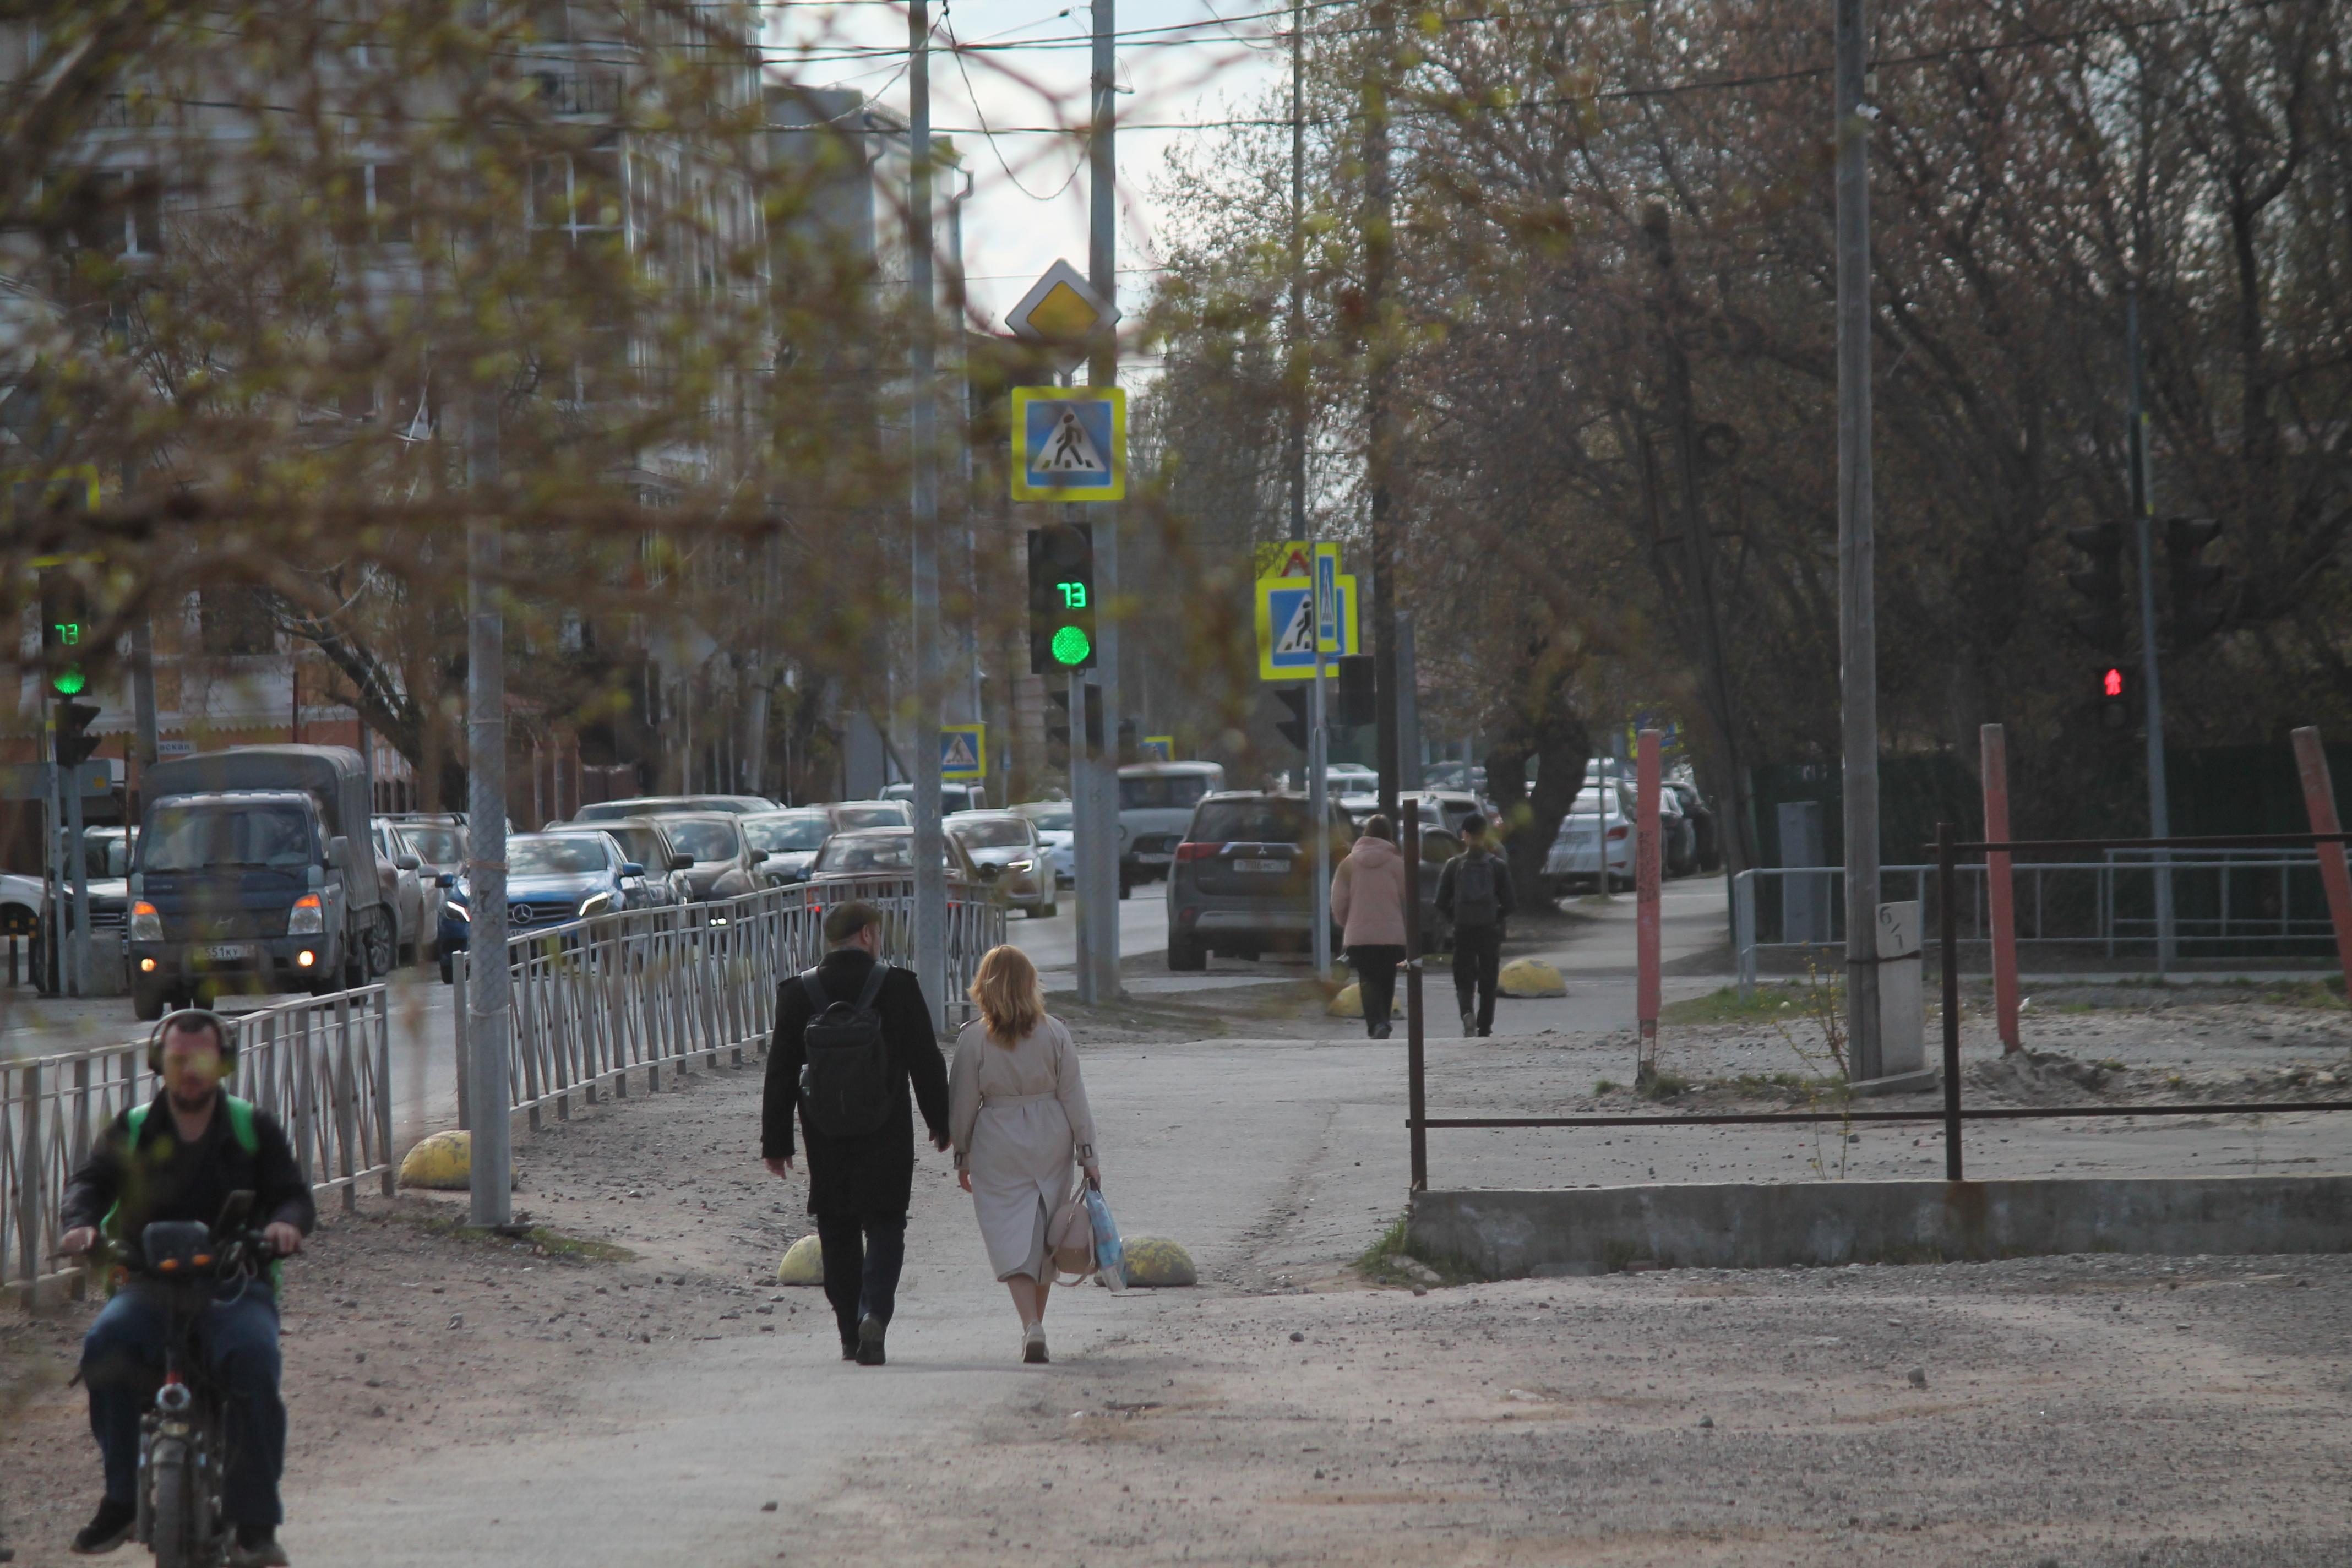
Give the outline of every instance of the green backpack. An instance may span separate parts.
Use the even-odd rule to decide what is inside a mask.
[[[255,1108],[250,1102],[224,1091],[222,1097],[233,1139],[248,1158],[258,1154],[259,1142],[255,1122]],[[130,1152],[137,1151],[152,1103],[143,1101],[130,1108],[126,1115]],[[101,1232],[118,1242],[125,1239],[120,1233],[120,1202],[110,1209],[100,1224]],[[282,1260],[272,1259],[266,1273],[274,1293],[278,1290],[282,1275]]]

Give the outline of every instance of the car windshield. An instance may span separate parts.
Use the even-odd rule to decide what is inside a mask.
[[[599,829],[618,841],[628,859],[657,873],[667,870],[668,851],[663,847],[655,830],[643,826],[628,826],[614,825]]]
[[[912,835],[908,834],[834,838],[826,844],[818,858],[817,869],[824,871],[889,871],[911,869],[913,863]]]
[[[820,848],[831,831],[830,820],[823,815],[813,814],[805,816],[748,819],[744,825],[745,835],[753,847],[767,851],[803,851]]]
[[[1043,803],[1021,808],[1023,815],[1027,816],[1041,831],[1071,832],[1073,826],[1073,812],[1069,803]]]
[[[1188,809],[1196,805],[1208,791],[1206,777],[1194,774],[1124,777],[1119,779],[1120,809]]]
[[[666,830],[677,848],[698,864],[731,859],[737,854],[737,837],[732,829],[724,823],[675,819],[666,823]]]
[[[573,815],[573,821],[601,821],[635,815],[640,807],[625,802],[607,802],[584,805]]]
[[[299,806],[166,806],[159,807],[141,841],[142,870],[156,872],[194,871],[215,867],[257,867],[290,870],[307,867],[320,858],[308,816]]]
[[[1031,826],[1024,821],[995,817],[952,824],[952,830],[969,849],[1026,847],[1030,840]]]
[[[450,826],[411,826],[400,830],[399,836],[422,862],[436,867],[452,866],[462,862],[467,855],[464,830]]]
[[[1216,843],[1243,842],[1302,844],[1307,836],[1308,819],[1305,805],[1297,801],[1265,799],[1208,802],[1200,807],[1189,836],[1194,841]]]
[[[541,838],[518,838],[509,844],[509,872],[514,875],[574,875],[604,871],[610,864],[608,853],[600,840],[583,836]]]
[[[1600,790],[1589,787],[1578,795],[1570,815],[1591,817],[1601,808],[1601,797]],[[1608,815],[1613,816],[1626,815],[1626,807],[1621,794],[1612,788],[1608,805]]]
[[[834,814],[840,830],[848,831],[872,827],[907,826],[906,814],[897,805],[869,805],[841,808]]]

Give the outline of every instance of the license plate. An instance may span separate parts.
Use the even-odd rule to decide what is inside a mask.
[[[209,945],[205,950],[205,955],[209,960],[216,962],[227,962],[241,961],[252,957],[253,950],[249,944],[240,943],[221,943]]]
[[[1289,860],[1278,858],[1240,858],[1234,861],[1233,866],[1235,872],[1249,873],[1279,874],[1286,872],[1290,867]]]

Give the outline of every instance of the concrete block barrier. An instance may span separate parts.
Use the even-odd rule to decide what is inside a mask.
[[[1407,1245],[1417,1257],[1445,1259],[1486,1279],[1606,1273],[1632,1266],[1729,1268],[1948,1261],[2097,1252],[2159,1255],[2336,1253],[2352,1251],[2352,1175],[1782,1184],[1666,1184],[1553,1191],[1429,1191],[1411,1195]]]

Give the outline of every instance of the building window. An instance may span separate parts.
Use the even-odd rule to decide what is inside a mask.
[[[413,237],[409,166],[401,163],[366,163],[348,167],[329,176],[328,195],[337,238],[346,245],[409,243]]]
[[[150,170],[82,170],[61,175],[55,210],[58,237],[64,248],[95,250],[109,256],[148,256],[163,254],[164,246],[161,179]]]

